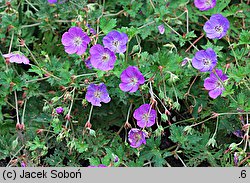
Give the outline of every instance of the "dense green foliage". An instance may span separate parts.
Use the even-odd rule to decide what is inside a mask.
[[[50,4],[45,0],[13,0],[9,2],[2,0],[0,4],[0,45],[1,55],[14,51],[20,51],[31,61],[30,65],[7,63],[4,57],[0,57],[0,160],[9,162],[8,166],[21,166],[21,162],[25,162],[29,166],[83,166],[103,164],[109,166],[250,166],[249,117],[250,111],[250,79],[249,75],[250,69],[249,59],[250,55],[250,11],[249,0],[219,0],[213,9],[206,11],[200,11],[194,6],[193,1],[179,0],[71,0],[61,4]],[[102,43],[102,38],[113,29],[126,33],[129,38],[126,53],[117,55],[117,60],[113,70],[106,72],[95,69],[90,70],[86,67],[84,62],[89,56],[89,46],[85,54],[81,56],[74,54],[70,55],[65,52],[61,40],[62,34],[73,26],[79,26],[90,35],[87,23],[97,31],[97,35],[91,35],[91,46],[95,43]],[[213,48],[218,56],[217,68],[222,69],[229,79],[225,82],[225,90],[222,95],[215,99],[211,99],[203,86],[204,79],[209,77],[209,73],[202,73],[192,67],[191,60],[197,51],[192,45],[200,49]],[[158,111],[157,122],[152,128],[147,129],[148,133],[147,144],[135,149],[131,147],[127,141],[128,128],[124,124],[136,127],[136,122],[133,116],[133,111],[145,102],[154,104],[154,108]],[[94,107],[90,122],[92,126],[85,125],[88,120],[91,106],[85,99],[86,89],[89,83],[105,83],[112,101],[99,107]],[[130,65],[134,65],[138,67],[145,77],[146,81],[136,93],[124,93],[119,87],[121,72]],[[230,21],[230,28],[226,36],[218,40],[207,39],[203,26],[209,17],[216,13],[220,13]],[[19,121],[25,124],[25,130],[17,129],[15,124]],[[165,25],[165,34],[160,34],[156,26]],[[64,108],[64,114],[56,114],[55,109],[60,106]],[[184,58],[189,58],[187,64],[182,64]],[[240,131],[243,133],[242,137],[234,135]],[[119,161],[113,161],[117,156]]]

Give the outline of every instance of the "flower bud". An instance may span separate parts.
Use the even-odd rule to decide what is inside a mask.
[[[85,128],[87,128],[91,129],[92,125],[88,120],[85,125]]]
[[[37,135],[38,134],[43,134],[41,133],[45,130],[43,129],[40,129],[36,130]]]
[[[56,109],[56,113],[59,114],[63,113],[64,111],[65,110],[61,107],[57,107]]]
[[[67,114],[65,117],[66,120],[70,121],[72,117],[71,115]]]

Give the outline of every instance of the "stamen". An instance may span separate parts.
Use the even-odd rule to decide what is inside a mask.
[[[135,77],[133,77],[130,79],[130,83],[133,85],[136,85],[138,81],[139,80]]]
[[[223,29],[223,27],[219,25],[217,26],[215,26],[215,31],[219,33],[222,33]]]
[[[203,64],[207,66],[211,64],[211,60],[206,58],[204,58],[203,60],[202,58]]]
[[[76,46],[80,46],[82,43],[82,39],[79,37],[75,37],[73,40],[74,45]]]
[[[110,56],[106,53],[105,52],[102,56],[102,60],[103,62],[107,62],[110,58]]]
[[[94,96],[97,98],[100,98],[102,93],[101,91],[97,90],[94,92]]]
[[[212,2],[211,0],[206,0],[205,5],[207,6],[211,6]]]

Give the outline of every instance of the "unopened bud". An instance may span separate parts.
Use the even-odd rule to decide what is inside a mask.
[[[92,125],[88,120],[85,125],[85,128],[87,128],[91,129]]]
[[[25,40],[21,39],[19,41],[21,46],[24,46],[25,44]]]
[[[37,135],[38,134],[43,134],[41,133],[45,130],[43,129],[40,129],[36,130]]]
[[[66,120],[70,121],[72,117],[71,116],[70,114],[67,114],[65,117]]]
[[[132,128],[130,123],[129,122],[125,122],[124,127],[125,129]]]

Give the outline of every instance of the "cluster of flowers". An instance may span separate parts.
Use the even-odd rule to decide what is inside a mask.
[[[217,56],[213,49],[211,48],[207,48],[209,49],[198,51],[195,55],[195,56],[192,60],[192,64],[194,68],[198,69],[201,72],[210,72],[210,77],[205,79],[204,84],[205,89],[210,91],[209,92],[209,96],[214,99],[221,95],[222,93],[225,89],[223,86],[222,82],[223,82],[228,79],[226,75],[224,74],[223,74],[222,70],[217,69],[215,70],[216,74],[215,74],[211,72],[215,67],[217,63]],[[215,14],[210,17],[210,18],[205,24],[203,28],[206,33],[206,36],[210,39],[220,39],[225,36],[230,25],[229,21],[225,17],[220,14]],[[194,0],[194,5],[201,11],[205,11],[214,8],[216,4],[216,0]],[[164,34],[165,30],[165,29],[163,24],[158,26],[158,29],[160,34]]]
[[[157,114],[155,110],[153,108],[152,110],[152,105],[148,104],[144,104],[142,105],[134,111],[133,116],[137,121],[137,124],[139,127],[144,129],[144,128],[153,126],[155,123]],[[133,128],[129,131],[128,135],[128,139],[131,147],[136,148],[140,147],[142,144],[146,144],[146,141],[147,133],[143,130],[137,128]]]
[[[93,45],[90,49],[90,56],[86,61],[88,69],[93,67],[103,71],[108,71],[113,69],[116,61],[116,53],[124,53],[127,47],[128,37],[125,33],[121,33],[115,30],[113,30],[106,35],[103,39],[103,47],[101,44],[97,44]],[[62,44],[64,45],[65,51],[69,54],[75,54],[82,55],[86,51],[87,47],[90,42],[89,36],[79,27],[71,27],[68,31],[63,34],[62,39]],[[137,67],[133,66],[128,66],[121,74],[121,82],[119,86],[122,91],[129,92],[136,92],[141,84],[145,83],[145,80],[142,74]],[[86,100],[95,106],[101,106],[101,102],[107,103],[111,100],[107,91],[107,89],[104,83],[98,84],[90,84],[87,89]]]
[[[93,67],[100,70],[104,71],[108,71],[113,69],[116,61],[116,53],[124,53],[127,48],[128,37],[125,33],[121,33],[115,30],[113,30],[104,37],[102,41],[104,46],[100,44],[96,44],[91,47],[89,52],[90,56],[87,60],[87,67]],[[87,47],[90,42],[90,39],[86,33],[82,31],[81,27],[71,27],[68,31],[63,34],[62,39],[62,44],[64,45],[65,51],[69,54],[75,54],[82,55],[86,51]],[[140,85],[144,84],[145,80],[143,75],[136,66],[129,66],[124,70],[123,70],[120,76],[122,82],[118,85],[122,91],[132,93],[137,91]],[[108,103],[111,99],[109,96],[106,86],[103,82],[99,84],[91,84],[88,86],[85,98],[89,102],[94,106],[101,106],[101,102]],[[156,116],[156,111],[152,109],[150,104],[142,104],[139,108],[135,110],[133,116],[137,121],[137,125],[142,128],[148,127],[152,126],[155,122]],[[146,138],[146,133],[141,130],[136,128],[132,128],[129,132],[128,138],[131,147],[136,148],[146,143],[145,136]]]
[[[201,50],[197,52],[192,60],[192,64],[194,68],[198,69],[201,72],[210,72],[210,77],[206,78],[204,82],[204,85],[205,89],[209,91],[209,96],[214,99],[221,95],[222,93],[225,89],[223,86],[223,82],[229,78],[224,74],[222,70],[216,69],[215,68],[215,72],[212,72],[214,69],[217,63],[217,56],[215,52],[212,48],[208,48],[205,50]],[[230,25],[229,21],[225,17],[220,14],[215,14],[210,17],[210,18],[205,24],[203,28],[206,33],[206,36],[210,39],[220,39],[225,36]],[[194,3],[197,8],[202,11],[208,10],[212,8],[216,5],[216,0],[195,0]]]

